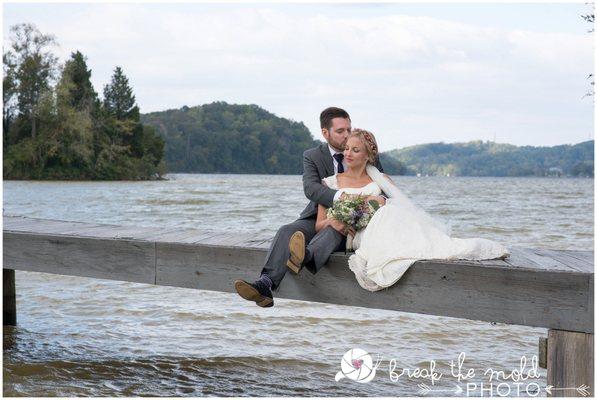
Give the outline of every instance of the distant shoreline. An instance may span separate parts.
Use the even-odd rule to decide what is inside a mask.
[[[154,179],[136,180],[92,180],[70,179],[9,179],[5,178],[4,181],[39,182],[142,182],[171,181],[166,175],[173,174],[204,175],[246,176],[292,176],[301,177],[301,174],[274,174],[252,173],[239,173],[217,172],[166,172],[162,177]],[[528,178],[551,179],[595,179],[591,176],[536,176],[532,175],[510,176],[485,176],[463,175],[454,176],[434,175],[425,176],[407,175],[398,175],[390,174],[391,177],[403,177],[418,178],[422,179],[427,178],[445,178],[449,179],[456,178],[503,178],[507,179]]]

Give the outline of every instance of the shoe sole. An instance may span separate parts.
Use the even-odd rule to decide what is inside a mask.
[[[300,231],[296,231],[291,237],[289,243],[290,257],[286,264],[286,265],[294,274],[298,274],[302,268],[302,264],[305,256],[305,239],[304,234]]]
[[[263,307],[269,307],[273,306],[273,299],[262,295],[260,292],[248,283],[242,280],[237,280],[233,283],[237,292],[243,299],[255,302],[258,306]]]

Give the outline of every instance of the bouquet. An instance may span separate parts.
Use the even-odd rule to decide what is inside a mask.
[[[347,226],[352,227],[357,231],[361,230],[367,226],[371,218],[380,206],[378,202],[374,200],[366,201],[366,197],[362,195],[351,195],[345,194],[345,197],[334,203],[332,207],[327,210],[327,217],[335,219],[346,224]],[[354,238],[350,234],[347,236],[346,249],[348,250],[352,250],[352,242]]]

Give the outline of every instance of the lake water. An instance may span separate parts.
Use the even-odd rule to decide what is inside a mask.
[[[519,367],[524,355],[529,370],[531,357],[537,354],[538,337],[547,335],[547,329],[478,322],[459,319],[277,299],[272,309],[262,309],[234,294],[16,271],[18,327],[4,327],[3,395],[9,396],[417,396],[423,382],[435,391],[426,395],[453,396],[456,379],[451,374],[449,362],[465,352],[464,371],[473,368],[477,375],[468,381],[488,385],[487,368],[508,372]],[[171,174],[168,181],[138,182],[56,182],[4,181],[4,214],[43,218],[138,226],[194,228],[221,231],[274,233],[279,226],[295,219],[306,203],[298,176]],[[511,245],[559,249],[593,250],[594,186],[593,179],[426,177],[393,177],[405,193],[433,215],[450,223],[455,237],[483,237]],[[343,353],[356,346],[384,357],[374,380],[365,384],[346,380],[334,381]],[[436,371],[444,376],[432,386],[430,379],[403,376],[392,382],[388,369],[390,359],[396,359],[396,373],[403,368],[428,368],[434,359]],[[526,380],[544,387],[546,370],[539,368],[540,378]]]

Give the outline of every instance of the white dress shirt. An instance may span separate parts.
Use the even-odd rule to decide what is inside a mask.
[[[334,169],[334,173],[337,174],[338,172],[338,163],[336,159],[335,160],[334,155],[339,153],[342,154],[342,152],[338,152],[334,149],[328,143],[328,147],[333,160]],[[335,193],[333,201],[337,201],[340,197],[343,191],[342,188]],[[346,162],[345,164],[344,158],[342,163],[344,168],[345,172],[347,168]]]

